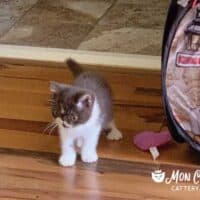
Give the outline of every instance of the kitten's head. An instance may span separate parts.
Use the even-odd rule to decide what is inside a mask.
[[[53,93],[52,100],[52,114],[54,118],[59,120],[65,128],[68,128],[76,126],[83,124],[88,121],[91,115],[93,106],[94,105],[95,97],[93,93],[89,91],[78,88],[68,85],[62,84],[55,82],[51,82],[50,87],[51,92]]]

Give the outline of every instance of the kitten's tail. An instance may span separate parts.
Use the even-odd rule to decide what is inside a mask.
[[[70,70],[73,74],[74,77],[76,77],[82,73],[83,71],[83,70],[79,64],[75,61],[73,59],[69,58],[66,62]]]

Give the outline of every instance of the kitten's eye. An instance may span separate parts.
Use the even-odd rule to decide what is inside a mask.
[[[59,116],[58,115],[58,113],[56,109],[53,109],[52,112],[53,117]]]
[[[75,115],[73,115],[72,118],[73,121],[77,121],[78,117]]]

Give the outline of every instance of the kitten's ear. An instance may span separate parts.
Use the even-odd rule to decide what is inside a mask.
[[[95,98],[93,94],[85,93],[81,94],[81,95],[78,100],[77,105],[80,109],[85,108],[85,107],[88,108],[92,106],[94,102]]]
[[[69,87],[68,85],[63,84],[53,81],[51,81],[50,84],[50,91],[53,93],[58,93],[62,90]]]

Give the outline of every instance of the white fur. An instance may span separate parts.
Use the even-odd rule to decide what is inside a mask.
[[[63,105],[64,104],[60,104],[61,110],[61,114],[64,114],[65,112]]]
[[[77,105],[78,109],[80,109],[80,111],[83,107],[83,106],[82,102],[78,102]]]
[[[81,137],[76,140],[76,145],[78,148],[82,148],[83,144],[83,137],[82,139]]]
[[[189,1],[190,0],[177,0],[177,4],[181,5],[182,7],[186,7],[188,5]]]
[[[76,158],[76,144],[80,149],[81,147],[81,157],[82,161],[90,163],[93,162],[97,161],[98,158],[96,150],[97,145],[101,129],[101,122],[99,121],[100,115],[100,109],[98,104],[96,100],[95,100],[91,116],[90,118],[85,124],[74,127],[68,128],[64,128],[62,125],[63,121],[59,118],[56,119],[56,123],[58,124],[61,143],[61,150],[62,152],[59,161],[60,165],[65,166],[71,166],[75,164]]]
[[[107,139],[112,140],[118,140],[122,139],[123,135],[122,137],[122,134],[117,128],[113,120],[109,125],[108,128],[112,129],[110,130],[112,131],[108,133],[107,138]]]

